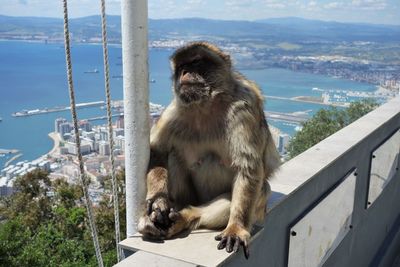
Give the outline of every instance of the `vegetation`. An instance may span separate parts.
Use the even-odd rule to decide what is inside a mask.
[[[323,109],[319,110],[311,119],[302,124],[302,130],[296,133],[288,145],[288,150],[289,158],[292,158],[306,150],[329,136],[363,116],[377,107],[378,103],[374,100],[368,99],[364,99],[364,100],[351,103],[348,109],[336,109],[338,108]]]
[[[94,248],[86,216],[86,210],[83,204],[83,193],[79,186],[69,184],[63,180],[50,181],[48,173],[38,170],[16,179],[14,185],[17,192],[10,197],[0,199],[0,266],[97,266]],[[116,263],[115,235],[113,206],[110,201],[109,194],[105,194],[102,201],[94,208],[99,235],[99,240],[105,266],[111,266]],[[119,200],[121,229],[125,229],[125,209],[124,198],[120,189]],[[117,177],[118,183],[122,185],[124,181],[124,173],[119,173]]]

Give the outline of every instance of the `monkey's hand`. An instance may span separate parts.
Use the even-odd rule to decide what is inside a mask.
[[[139,218],[138,227],[138,231],[142,234],[144,238],[156,240],[160,240],[164,239],[166,235],[166,231],[157,226],[151,221],[149,216],[147,215],[143,215],[143,216]]]
[[[138,226],[138,230],[144,237],[152,239],[164,239],[166,236],[167,230],[171,224],[171,222],[168,216],[169,214],[169,202],[167,197],[158,195],[146,201],[146,212],[139,220]]]
[[[158,195],[146,201],[146,210],[147,214],[152,222],[158,227],[162,229],[167,229],[171,224],[169,217],[170,208],[170,204],[167,196],[162,195]]]
[[[233,251],[238,252],[241,245],[243,248],[245,258],[248,259],[249,257],[249,245],[250,233],[243,227],[238,224],[233,224],[228,226],[223,232],[215,237],[216,241],[220,241],[217,247],[220,250],[226,248],[227,253],[231,253]]]

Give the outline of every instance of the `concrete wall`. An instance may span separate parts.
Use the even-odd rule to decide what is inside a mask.
[[[392,263],[400,249],[400,175],[398,153],[396,159],[397,168],[377,198],[371,205],[367,205],[370,180],[370,169],[373,153],[381,144],[386,142],[400,127],[400,100],[398,97],[326,139],[290,161],[284,164],[271,183],[274,194],[273,205],[262,228],[252,240],[250,260],[245,260],[242,253],[230,254],[216,250],[217,243],[211,240],[211,233],[197,233],[195,239],[190,235],[184,239],[169,240],[162,244],[153,245],[138,238],[125,239],[121,244],[125,251],[146,251],[146,257],[165,257],[175,260],[179,263],[185,262],[192,266],[200,265],[221,266],[287,266],[289,255],[304,255],[298,259],[298,266],[387,266]],[[295,237],[290,234],[291,229],[303,223],[318,223],[317,234],[306,234],[299,232]],[[334,219],[343,215],[343,201],[351,202],[350,214],[340,225]],[[345,195],[336,201],[332,197],[339,189],[353,186]],[[340,233],[333,240],[325,238],[331,230],[338,227]],[[316,254],[301,246],[306,241],[321,252]],[[137,262],[139,256],[143,258],[143,253],[131,255],[130,260]],[[309,221],[305,219],[312,211],[316,219]],[[345,183],[348,179],[355,179],[355,183]],[[302,238],[303,242],[295,242],[295,238]],[[146,266],[151,266],[151,260],[146,260]],[[175,266],[171,263],[165,266]],[[355,177],[350,178],[349,173]],[[202,257],[198,255],[210,255]]]

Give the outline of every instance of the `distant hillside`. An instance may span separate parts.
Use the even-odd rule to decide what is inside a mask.
[[[364,24],[329,22],[296,18],[280,18],[255,21],[229,21],[192,18],[174,19],[149,20],[149,27],[150,39],[197,37],[218,36],[238,40],[238,39],[265,40],[269,42],[289,42],[358,41],[383,42],[400,42],[400,26]],[[0,16],[0,36],[14,35],[19,34],[44,35],[52,37],[62,37],[62,20],[57,18],[18,17]],[[76,39],[86,39],[100,37],[100,16],[90,16],[70,20],[70,31]],[[107,16],[109,38],[115,41],[120,40],[120,16]]]

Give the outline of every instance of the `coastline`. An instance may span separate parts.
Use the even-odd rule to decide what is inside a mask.
[[[59,154],[59,151],[61,138],[59,134],[55,132],[52,132],[47,135],[52,139],[54,143],[53,148],[46,154],[52,156],[55,154]]]
[[[18,154],[14,156],[10,159],[4,164],[4,167],[8,167],[12,162],[16,160],[24,154],[21,153],[19,154]]]

